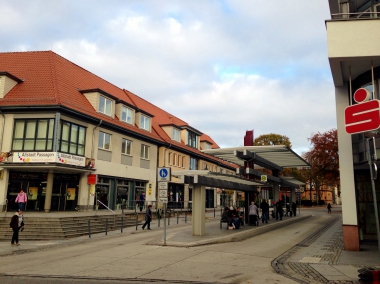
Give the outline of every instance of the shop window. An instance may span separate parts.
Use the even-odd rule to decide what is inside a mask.
[[[16,119],[14,125],[14,129],[12,145],[12,151],[52,151],[53,145],[54,119]]]
[[[85,140],[86,128],[82,126],[69,122],[61,121],[61,134],[59,143],[60,145],[60,152],[68,153],[76,155],[84,155],[85,147]]]
[[[132,141],[126,139],[122,139],[122,154],[131,155],[131,153]]]
[[[141,147],[141,156],[139,156],[143,159],[149,159],[149,146],[142,144]]]
[[[106,150],[110,150],[111,135],[107,133],[101,132],[100,130],[99,135],[98,148]]]

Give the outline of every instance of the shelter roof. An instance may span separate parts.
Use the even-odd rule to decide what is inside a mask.
[[[273,146],[243,146],[228,148],[201,150],[203,152],[216,157],[223,160],[243,166],[245,161],[252,160],[256,164],[265,168],[269,168],[269,169],[286,167],[290,168],[301,167],[311,167],[308,163],[292,150],[284,145],[275,145]]]

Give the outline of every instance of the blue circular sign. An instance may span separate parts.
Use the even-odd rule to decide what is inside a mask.
[[[168,175],[168,170],[163,168],[163,170],[162,168],[159,172],[160,177],[163,178],[167,177]]]

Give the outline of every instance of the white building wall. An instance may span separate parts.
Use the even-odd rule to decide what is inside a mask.
[[[337,122],[338,136],[339,158],[340,171],[341,191],[343,225],[357,225],[357,216],[354,174],[353,163],[352,144],[351,135],[347,134],[345,130],[344,113],[345,108],[349,105],[349,97],[347,93],[347,85],[335,88]]]

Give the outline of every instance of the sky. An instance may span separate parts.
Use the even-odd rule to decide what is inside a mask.
[[[69,60],[115,85],[128,90],[183,120],[196,129],[208,135],[221,147],[242,146],[246,130],[253,130],[255,138],[264,134],[275,133],[289,137],[293,150],[300,155],[311,148],[308,139],[314,134],[336,128],[334,87],[328,62],[325,21],[330,18],[328,0],[193,0],[189,1],[143,0],[64,0],[0,0],[0,52],[51,50]]]

